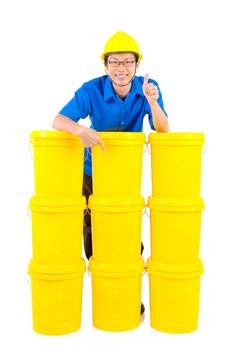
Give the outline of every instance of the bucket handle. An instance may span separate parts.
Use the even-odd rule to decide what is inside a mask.
[[[208,144],[206,142],[203,146],[203,154],[206,154],[208,148]]]
[[[85,210],[84,216],[86,216],[88,214],[91,216],[92,215],[90,209],[87,207]]]
[[[147,210],[148,206],[146,205],[144,209],[143,215],[146,214],[146,216],[150,218],[150,214],[148,214]]]
[[[30,219],[32,216],[31,217],[31,212],[28,206],[26,207],[27,215]]]
[[[34,156],[32,144],[29,142],[29,148],[30,154],[32,159],[34,159]]]
[[[92,148],[90,147],[86,147],[86,151],[87,149],[86,154],[86,158],[85,156],[84,161],[86,161],[87,160],[89,155],[91,155],[90,149]]]
[[[27,271],[25,274],[25,281],[28,283],[30,283],[30,277]]]
[[[143,153],[144,155],[147,151],[148,154],[152,154],[151,153],[149,149],[149,144],[150,143],[146,142]]]

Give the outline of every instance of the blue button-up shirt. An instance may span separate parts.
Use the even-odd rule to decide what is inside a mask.
[[[62,110],[58,113],[70,118],[76,122],[80,119],[83,119],[89,116],[91,123],[90,127],[98,131],[116,131],[139,132],[143,131],[143,119],[147,113],[148,114],[149,122],[152,129],[155,130],[153,123],[151,110],[148,102],[142,91],[142,87],[144,78],[135,76],[133,80],[132,79],[131,90],[123,101],[114,91],[110,78],[106,75],[103,76],[92,80],[83,84],[81,88],[76,91],[74,96],[62,109]],[[91,177],[92,174],[92,166],[90,149],[85,149],[85,157],[84,172]],[[159,93],[158,103],[166,115],[163,104],[162,95],[157,82],[155,80],[149,79],[149,81],[158,87]]]

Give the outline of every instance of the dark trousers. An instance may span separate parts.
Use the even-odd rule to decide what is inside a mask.
[[[89,209],[85,210],[84,217],[83,237],[84,247],[86,258],[89,259],[92,255],[92,241],[91,222],[91,214]],[[92,177],[85,174],[84,173],[83,182],[83,189],[82,193],[86,198],[87,204],[88,202],[89,197],[92,193]],[[142,255],[144,248],[142,241],[141,244],[141,255]]]

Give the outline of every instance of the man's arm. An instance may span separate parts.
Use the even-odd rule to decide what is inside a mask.
[[[81,140],[85,147],[91,147],[95,145],[99,144],[102,149],[105,150],[104,145],[102,141],[96,131],[94,130],[79,124],[75,122],[69,118],[61,114],[58,114],[55,118],[53,122],[52,127],[60,131],[65,131],[71,134],[73,134],[79,136]]]
[[[168,119],[163,111],[157,102],[154,103],[150,104],[150,108],[151,108],[153,124],[157,132],[168,132],[169,130],[169,124]]]
[[[156,86],[152,83],[148,83],[149,77],[147,73],[144,78],[143,88],[143,92],[145,96],[146,97],[151,109],[152,115],[153,124],[157,132],[168,132],[169,130],[169,124],[168,119],[162,109],[159,105],[157,101],[159,96],[159,92],[157,86]]]

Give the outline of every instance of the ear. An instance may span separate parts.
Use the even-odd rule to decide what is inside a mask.
[[[139,60],[136,64],[136,69],[138,69],[140,64]]]

